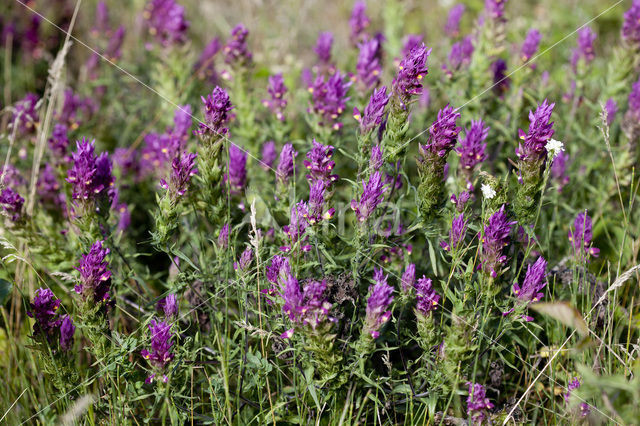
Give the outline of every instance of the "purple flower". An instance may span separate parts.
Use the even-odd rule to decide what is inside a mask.
[[[442,158],[446,157],[456,144],[458,135],[462,128],[456,126],[456,122],[460,115],[453,107],[448,105],[438,112],[437,120],[432,125],[429,129],[430,135],[427,145],[420,145],[420,153],[425,156],[429,153],[434,156]]]
[[[75,331],[75,327],[71,318],[69,315],[65,315],[62,319],[60,327],[60,336],[59,340],[60,346],[63,351],[66,351],[70,349],[73,343],[73,339]]]
[[[200,79],[208,81],[212,84],[216,84],[218,77],[215,67],[215,57],[222,48],[222,44],[219,39],[220,38],[215,37],[204,48],[194,66],[194,69]]]
[[[229,118],[229,111],[233,109],[229,96],[226,91],[218,86],[216,86],[210,95],[205,98],[201,97],[204,107],[205,123],[207,124],[200,123],[200,133],[204,135],[226,135],[228,132],[228,128],[224,127],[228,122]]]
[[[67,180],[72,186],[72,196],[74,200],[94,200],[105,195],[111,199],[112,195],[111,191],[114,181],[111,171],[111,163],[107,153],[103,153],[96,157],[94,153],[95,141],[88,142],[84,137],[81,141],[76,142],[77,150],[72,154],[73,166],[69,169]]]
[[[221,229],[220,229],[217,241],[219,247],[225,250],[228,246],[229,238],[229,224],[225,223]]]
[[[568,231],[568,238],[574,249],[574,251],[579,258],[590,256],[597,257],[599,253],[599,249],[595,247],[591,247],[592,237],[593,239],[592,226],[592,220],[588,215],[587,211],[579,213],[574,221],[573,228]]]
[[[287,100],[284,98],[288,90],[284,83],[282,72],[269,77],[268,81],[269,83],[267,90],[271,98],[262,101],[263,105],[271,110],[279,121],[285,121],[284,110],[287,105]]]
[[[421,34],[408,34],[404,39],[403,45],[401,53],[402,58],[407,57],[413,49],[420,47],[423,43],[424,36]]]
[[[362,181],[363,191],[359,201],[353,199],[351,202],[351,208],[355,211],[358,222],[365,222],[372,214],[378,205],[381,203],[383,194],[386,190],[382,179],[382,175],[379,171],[375,171],[370,175],[368,182]]]
[[[253,259],[253,251],[251,247],[247,247],[242,253],[240,258],[238,262],[234,262],[234,270],[238,270],[243,271],[247,269],[250,265]]]
[[[54,293],[49,289],[40,288],[36,290],[34,300],[30,304],[30,311],[26,311],[28,316],[35,319],[34,330],[34,335],[40,334],[48,338],[54,334],[56,329],[60,326],[61,321],[57,316],[57,311],[60,307],[61,301],[55,297]]]
[[[607,124],[607,126],[611,126],[611,125],[615,119],[617,113],[618,107],[616,102],[613,98],[609,98],[605,104],[604,106],[605,120]]]
[[[507,256],[503,254],[503,248],[509,244],[509,236],[512,226],[517,222],[508,220],[504,205],[490,217],[487,223],[484,227],[484,234],[482,237],[482,248],[480,265],[484,271],[494,278],[497,277],[500,266],[507,260]]]
[[[279,162],[276,171],[276,178],[281,184],[286,185],[290,178],[293,176],[295,168],[295,158],[298,153],[294,149],[292,143],[288,143],[283,146],[279,158]]]
[[[361,43],[356,68],[356,74],[354,78],[359,84],[361,92],[365,92],[372,88],[377,87],[380,81],[380,76],[382,68],[381,62],[382,56],[382,46],[379,40],[375,37]]]
[[[288,315],[291,321],[304,326],[309,326],[314,330],[327,318],[331,305],[324,296],[326,288],[326,282],[313,280],[307,283],[303,291],[301,291],[298,281],[293,275],[289,273],[284,282],[284,286],[280,294],[284,302],[283,307],[283,312]],[[283,338],[290,338],[294,333],[290,330],[283,334]]]
[[[281,247],[281,250],[287,252],[293,249],[294,246],[299,242],[305,245],[300,246],[302,251],[309,251],[311,247],[305,244],[306,239],[305,232],[308,225],[306,218],[308,215],[308,208],[306,202],[300,201],[291,208],[289,225],[283,226],[283,231],[289,239],[289,245]]]
[[[578,31],[577,47],[573,50],[571,60],[571,66],[575,72],[577,69],[578,62],[582,59],[586,65],[589,65],[595,57],[594,49],[593,45],[598,35],[589,27],[585,27]]]
[[[518,158],[524,161],[535,161],[546,158],[547,152],[545,148],[546,143],[554,135],[553,124],[550,120],[555,104],[548,104],[546,98],[537,108],[535,112],[529,111],[529,119],[530,121],[528,133],[520,129],[519,135],[523,142],[519,143],[519,147],[515,150]]]
[[[366,313],[364,329],[364,333],[371,336],[374,340],[380,336],[379,329],[391,318],[391,311],[388,310],[393,300],[393,287],[387,284],[387,278],[382,269],[374,268],[374,280],[375,284],[369,287],[369,295],[367,301]]]
[[[389,96],[386,91],[386,85],[378,89],[374,89],[369,101],[362,114],[360,112],[357,108],[354,108],[354,116],[360,124],[360,134],[367,134],[382,123],[384,116],[385,108],[389,100]]]
[[[498,20],[504,18],[504,11],[507,1],[508,0],[485,0],[485,13],[492,19]]]
[[[318,142],[314,139],[312,143],[312,149],[307,154],[303,165],[309,170],[309,174],[306,177],[308,181],[322,180],[327,186],[338,179],[337,175],[331,175],[335,162],[331,160],[333,153],[334,147],[330,145],[324,145]]]
[[[452,220],[451,228],[449,232],[449,242],[442,241],[440,244],[443,249],[447,251],[456,251],[464,241],[468,221],[464,220],[464,213],[460,213],[459,215]]]
[[[448,64],[443,64],[442,68],[450,78],[455,71],[456,72],[470,64],[472,55],[474,51],[473,41],[471,36],[467,36],[460,41],[453,44],[448,59]]]
[[[291,270],[288,258],[281,256],[277,255],[272,258],[270,266],[267,267],[266,272],[266,276],[269,282],[274,284],[278,284],[284,287],[284,282],[285,284],[287,279],[291,274]]]
[[[59,162],[66,162],[67,158],[67,151],[69,144],[68,133],[67,135],[68,129],[66,124],[56,123],[53,128],[51,137],[48,141],[50,147],[54,154],[55,159]]]
[[[330,65],[331,61],[331,51],[333,43],[333,36],[331,32],[323,32],[319,34],[316,45],[313,49],[322,65]]]
[[[567,172],[567,164],[569,160],[569,156],[564,151],[560,151],[555,157],[551,166],[551,175],[553,179],[557,181],[558,185],[558,191],[560,192],[565,185],[569,182],[569,176]]]
[[[0,181],[3,185],[13,187],[18,187],[22,185],[26,185],[26,181],[17,168],[11,164],[7,163],[3,168],[0,168]]]
[[[536,29],[532,27],[527,34],[521,48],[521,56],[522,62],[527,62],[535,55],[538,50],[541,39],[541,33]]]
[[[422,278],[418,279],[414,286],[416,293],[416,310],[424,316],[426,316],[437,307],[440,297],[433,288],[432,281],[424,276]]]
[[[431,50],[426,48],[422,42],[420,45],[413,48],[404,58],[400,63],[398,67],[398,72],[392,84],[392,91],[399,99],[404,107],[408,103],[413,95],[420,95],[422,92],[422,80],[428,73],[426,62]]]
[[[375,171],[377,171],[382,167],[383,163],[383,152],[380,146],[376,145],[371,148],[370,164],[370,168]]]
[[[22,208],[25,200],[17,193],[12,189],[6,186],[0,193],[0,204],[6,214],[10,217],[11,221],[16,222],[20,221],[22,217]]]
[[[624,20],[621,32],[622,39],[627,43],[633,45],[634,48],[638,48],[640,44],[640,0],[633,0],[632,4],[629,10],[624,13]]]
[[[414,287],[415,283],[415,279],[416,273],[415,268],[415,264],[410,263],[406,268],[401,278],[401,288],[403,293],[407,294],[411,292]]]
[[[96,36],[100,34],[108,34],[110,31],[109,16],[109,12],[107,6],[105,2],[101,0],[98,3],[96,7],[95,17],[94,24],[91,30],[92,35]]]
[[[467,414],[473,424],[482,424],[487,418],[487,410],[491,410],[495,407],[486,396],[486,391],[483,385],[467,382],[468,389],[467,408]]]
[[[60,191],[61,187],[57,179],[55,170],[53,168],[48,162],[41,169],[38,179],[37,188],[38,195],[39,195],[42,202],[56,208],[64,209],[65,204],[65,198],[64,193]]]
[[[281,295],[284,301],[283,307],[282,308],[283,312],[289,316],[290,320],[294,321],[298,319],[302,307],[303,297],[298,281],[292,274],[288,274],[285,280]]]
[[[493,90],[499,95],[501,95],[509,89],[511,81],[506,74],[507,68],[507,64],[503,59],[499,58],[491,64],[491,70],[493,73]]]
[[[141,355],[146,359],[150,361],[151,365],[159,370],[164,370],[165,366],[174,358],[174,354],[171,351],[173,344],[172,340],[173,336],[170,324],[152,319],[148,327],[151,333],[151,352],[145,349],[141,351]]]
[[[366,30],[370,24],[370,20],[366,13],[366,3],[361,0],[355,2],[349,21],[350,31],[350,40],[353,45],[356,46],[368,37]]]
[[[459,213],[462,213],[466,204],[471,198],[471,194],[467,191],[462,191],[457,197],[456,194],[451,194],[450,201],[455,205],[456,209]],[[473,187],[469,188],[469,182],[467,185],[469,191],[473,190]],[[447,250],[447,248],[444,249]]]
[[[628,97],[628,110],[627,114],[636,120],[640,120],[640,77],[636,82],[632,84],[632,88]]]
[[[189,27],[189,23],[184,16],[184,8],[175,2],[175,0],[150,0],[145,7],[143,14],[150,35],[154,37],[163,47],[168,47],[174,44],[183,44],[187,39],[186,33]]]
[[[246,170],[247,153],[241,148],[233,144],[229,146],[229,155],[228,172],[225,177],[225,181],[228,181],[231,194],[240,194],[244,188],[246,184],[247,171]]]
[[[518,283],[513,283],[513,293],[519,300],[526,303],[539,301],[544,295],[541,291],[546,285],[545,276],[547,263],[544,258],[540,256],[533,265],[528,265],[526,274],[521,288]]]
[[[35,129],[35,125],[39,122],[39,115],[36,107],[39,100],[38,96],[32,93],[27,93],[24,98],[15,103],[13,107],[13,112],[10,129],[13,129],[15,125],[20,135],[30,133]]]
[[[261,166],[266,170],[271,169],[275,160],[278,156],[276,149],[276,145],[274,141],[270,140],[263,143],[261,153],[262,158],[261,161]]]
[[[231,30],[231,39],[228,39],[223,51],[225,56],[225,63],[233,66],[238,65],[240,66],[250,64],[252,60],[252,54],[249,49],[247,44],[247,40],[249,32],[242,24],[239,24]]]
[[[166,133],[160,134],[151,132],[144,137],[145,146],[141,149],[141,158],[140,167],[143,176],[152,175],[156,176],[164,174],[167,170],[167,166],[180,152],[182,144],[182,140],[171,133]]]
[[[78,128],[82,120],[79,118],[88,119],[97,108],[94,102],[88,98],[83,98],[79,95],[75,94],[71,89],[66,89],[64,92],[62,109],[54,115],[59,122],[66,124],[71,130]]]
[[[76,269],[80,272],[80,283],[73,289],[84,298],[85,302],[98,303],[110,300],[109,294],[112,274],[108,269],[109,265],[105,258],[111,251],[107,248],[103,247],[103,241],[96,241],[92,246],[88,254],[82,256]]]
[[[465,11],[465,4],[457,4],[452,7],[449,13],[447,21],[444,29],[445,33],[451,37],[456,37],[459,33],[460,22],[463,15]]]
[[[346,96],[351,83],[345,75],[338,71],[326,79],[322,74],[317,76],[309,90],[312,96],[311,104],[309,110],[317,115],[320,126],[333,128],[331,129],[338,130],[344,125],[338,120],[345,110],[346,103],[350,98]]]
[[[313,225],[326,219],[327,220],[333,217],[335,210],[333,207],[324,212],[325,202],[325,194],[326,186],[324,182],[320,180],[316,180],[310,184],[310,191],[309,200],[307,204],[308,210],[306,218],[310,225]]]
[[[169,195],[172,200],[177,201],[178,197],[184,195],[188,188],[191,177],[198,173],[198,171],[195,165],[195,160],[198,154],[192,153],[182,153],[173,159],[171,172],[169,182],[163,179],[160,182],[161,187],[168,190]]]
[[[460,156],[460,166],[467,170],[473,170],[473,168],[486,159],[485,149],[487,144],[484,142],[488,135],[489,127],[485,127],[482,120],[472,121],[470,128],[465,130],[465,138],[461,140],[460,147],[455,150]]]

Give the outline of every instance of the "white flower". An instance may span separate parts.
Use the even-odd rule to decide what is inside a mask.
[[[552,160],[562,151],[564,151],[564,146],[562,142],[554,139],[550,139],[546,144],[545,147],[551,160]]]
[[[484,198],[488,199],[492,199],[496,196],[496,192],[491,186],[486,184],[482,184],[481,186],[481,190]]]

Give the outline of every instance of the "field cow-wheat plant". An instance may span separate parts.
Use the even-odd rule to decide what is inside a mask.
[[[10,425],[627,425],[640,424],[640,210],[640,0],[234,0],[2,0],[0,18],[0,423]]]

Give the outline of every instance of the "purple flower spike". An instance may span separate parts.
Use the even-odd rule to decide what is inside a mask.
[[[222,44],[217,36],[207,44],[203,50],[194,66],[194,69],[197,75],[201,80],[205,80],[213,84],[215,84],[218,80],[218,75],[216,71],[214,59],[217,54],[222,48]]]
[[[521,48],[521,58],[522,62],[527,62],[537,53],[541,39],[541,33],[536,29],[532,27],[527,34]]]
[[[545,148],[546,143],[554,135],[553,122],[550,122],[552,112],[555,104],[548,104],[546,98],[537,108],[535,112],[529,111],[529,119],[530,121],[528,133],[520,129],[519,132],[520,137],[523,141],[516,150],[516,154],[518,158],[524,161],[535,161],[546,158],[547,152]]]
[[[333,36],[331,32],[323,32],[319,34],[316,45],[313,50],[316,54],[320,63],[324,65],[329,65],[331,62],[331,53],[333,42]]]
[[[578,31],[577,47],[573,51],[571,59],[571,64],[574,71],[577,70],[578,62],[582,59],[586,65],[589,65],[595,57],[594,49],[593,45],[598,35],[589,27],[585,27]]]
[[[424,276],[415,282],[416,299],[416,310],[424,316],[426,316],[437,307],[440,297],[433,288],[432,281]]]
[[[98,241],[92,245],[88,254],[82,256],[76,269],[80,272],[80,284],[76,285],[74,289],[77,293],[81,295],[85,301],[90,301],[94,303],[107,302],[110,298],[109,294],[112,274],[108,269],[109,265],[105,258],[111,251],[107,248],[103,247],[103,241]]]
[[[364,333],[371,336],[374,340],[380,336],[379,329],[391,318],[391,311],[388,310],[393,300],[393,287],[387,284],[387,278],[382,269],[374,268],[374,278],[375,284],[369,287],[369,296],[367,300],[366,315],[365,320]]]
[[[305,235],[306,228],[308,227],[308,221],[305,219],[308,215],[308,210],[307,203],[300,201],[291,208],[289,225],[284,226],[283,230],[289,239],[289,245],[281,247],[281,250],[288,252],[299,242],[303,245],[299,248],[303,251],[308,251],[312,248],[308,245],[304,244],[307,238]]]
[[[15,103],[13,110],[13,115],[11,121],[11,130],[15,125],[20,134],[26,134],[30,133],[35,129],[35,125],[39,122],[39,116],[36,107],[39,100],[38,96],[32,93],[27,93],[23,99]]]
[[[621,33],[623,40],[637,49],[640,45],[640,0],[633,0],[632,4],[629,10],[624,13],[624,20]]]
[[[372,38],[360,44],[360,50],[356,67],[356,74],[354,78],[358,83],[361,91],[365,92],[370,89],[378,86],[380,80],[380,76],[382,68],[381,62],[382,52],[382,46],[380,42],[377,38]]]
[[[495,92],[499,95],[501,95],[509,89],[511,81],[506,73],[507,69],[507,65],[504,59],[499,58],[492,63],[490,68],[493,73],[494,92]]]
[[[18,222],[22,217],[22,208],[25,200],[17,193],[12,189],[6,186],[0,193],[0,204],[5,212],[13,222]]]
[[[150,35],[154,37],[163,47],[168,47],[174,44],[183,44],[187,39],[186,33],[189,27],[189,22],[185,19],[184,12],[184,8],[175,2],[175,0],[150,0],[145,7],[143,14]]]
[[[210,95],[205,98],[201,97],[204,107],[205,123],[207,124],[200,123],[200,133],[206,135],[211,135],[215,134],[222,135],[226,135],[229,129],[224,126],[228,123],[230,117],[229,113],[233,108],[229,96],[226,91],[218,86],[216,86]]]
[[[63,351],[66,351],[70,349],[73,343],[73,339],[75,331],[75,327],[71,318],[69,315],[65,315],[62,319],[60,327],[60,338],[59,340],[60,346]]]
[[[484,228],[484,234],[482,239],[481,266],[485,272],[489,274],[493,278],[497,277],[501,265],[507,260],[507,256],[503,254],[503,250],[509,243],[509,235],[513,225],[517,222],[508,220],[505,210],[504,204],[500,209],[491,216]]]
[[[568,238],[574,249],[574,251],[579,258],[586,258],[590,255],[597,258],[599,254],[599,249],[591,246],[593,236],[592,229],[592,219],[588,216],[587,211],[579,213],[574,221],[573,229],[569,229]]]
[[[289,273],[284,281],[284,285],[280,294],[284,302],[283,307],[283,312],[289,316],[290,320],[300,325],[309,326],[314,330],[327,318],[331,305],[324,296],[326,285],[326,281],[312,281],[307,283],[303,291],[301,291],[298,281],[291,273]],[[283,338],[290,338],[293,334],[293,330],[289,330],[283,334]]]
[[[51,149],[57,162],[67,162],[67,152],[69,144],[68,133],[68,129],[66,125],[60,123],[56,123],[53,128],[51,137],[48,142]]]
[[[392,84],[392,92],[399,98],[403,105],[406,105],[414,95],[420,95],[422,92],[422,80],[428,73],[428,69],[426,63],[428,57],[432,49],[427,49],[423,43],[418,46],[414,47],[400,63],[398,67],[398,72]]]
[[[146,359],[149,360],[152,366],[160,370],[164,370],[165,366],[174,358],[174,354],[171,351],[173,344],[172,340],[173,336],[170,324],[152,319],[149,324],[149,328],[151,335],[151,352],[145,349],[141,351],[141,355]]]
[[[606,124],[607,122],[607,126],[611,126],[611,125],[614,121],[617,113],[618,107],[616,102],[613,98],[609,98],[604,106],[605,118]]]
[[[570,400],[572,392],[577,389],[581,386],[581,384],[578,377],[574,377],[572,381],[568,383],[567,391],[564,395],[565,402],[568,403]],[[582,417],[586,417],[590,413],[591,409],[587,403],[583,402],[580,405],[580,413]]]
[[[507,0],[485,0],[485,12],[489,18],[497,20],[504,18],[504,12]]]
[[[238,262],[234,262],[234,270],[238,270],[243,271],[247,269],[250,265],[253,259],[253,251],[251,247],[247,247],[242,253],[240,258]]]
[[[317,180],[310,185],[310,192],[308,206],[308,210],[306,218],[310,225],[316,224],[324,220],[332,219],[335,209],[331,208],[324,212],[325,202],[325,193],[326,187],[323,181]]]
[[[282,73],[280,73],[269,77],[269,84],[267,90],[271,98],[262,101],[263,105],[270,109],[279,121],[285,121],[284,110],[287,105],[287,101],[285,97],[288,90],[284,83]]]
[[[628,110],[627,114],[632,118],[639,120],[640,118],[640,77],[636,82],[632,84],[632,88],[628,97]]]
[[[566,169],[568,165],[569,157],[564,151],[560,151],[556,156],[553,161],[550,171],[553,178],[558,184],[558,191],[560,192],[564,186],[568,183],[570,179]]]
[[[424,36],[421,34],[409,34],[404,38],[403,47],[401,53],[402,58],[406,58],[410,53],[414,49],[420,47],[423,43]]]
[[[460,213],[459,215],[452,220],[451,228],[449,232],[449,242],[442,241],[440,244],[443,249],[447,251],[456,251],[461,245],[464,241],[468,221],[464,220],[464,213]]]
[[[457,141],[457,138],[461,128],[456,126],[456,122],[460,115],[453,107],[448,105],[439,111],[436,122],[433,123],[429,130],[430,136],[427,145],[420,145],[420,151],[423,156],[427,156],[427,152],[432,155],[444,158],[454,147]]]
[[[267,267],[266,272],[266,276],[269,282],[274,284],[278,284],[283,288],[286,281],[291,274],[291,270],[288,258],[277,255],[271,259],[271,265]]]
[[[244,188],[246,184],[247,171],[246,170],[247,152],[235,145],[229,145],[229,156],[228,173],[225,178],[229,183],[231,194],[240,194]]]
[[[312,96],[312,101],[309,110],[317,115],[319,125],[325,127],[329,127],[334,130],[339,130],[343,125],[339,120],[346,107],[346,103],[350,98],[347,96],[351,83],[345,75],[339,72],[335,72],[334,74],[327,78],[321,75],[317,76],[309,90]]]
[[[356,46],[368,37],[366,31],[370,24],[370,20],[366,13],[366,3],[360,0],[355,3],[349,20],[350,32],[350,40],[353,45]]]
[[[97,158],[94,153],[94,141],[88,142],[84,137],[81,141],[77,141],[77,151],[72,153],[73,165],[69,170],[67,180],[72,186],[72,195],[74,200],[94,200],[106,193],[110,200],[112,196],[112,188],[114,181],[111,171],[111,163],[106,153],[102,153]]]
[[[30,306],[31,310],[26,312],[28,316],[35,319],[34,330],[34,335],[40,334],[48,338],[53,335],[55,331],[60,325],[60,321],[57,317],[57,312],[60,306],[60,300],[56,298],[53,292],[49,289],[38,288],[36,291],[34,299]]]
[[[467,382],[468,389],[467,408],[467,414],[474,425],[476,424],[480,425],[487,419],[488,415],[487,411],[492,409],[495,407],[486,396],[486,391],[483,385]]]
[[[535,303],[542,299],[544,295],[541,291],[546,285],[545,276],[547,263],[544,258],[540,256],[533,265],[528,265],[526,274],[521,288],[518,283],[513,283],[513,293],[520,301],[528,303],[532,302]]]
[[[286,185],[291,177],[294,175],[295,167],[295,159],[298,153],[294,149],[292,143],[284,144],[280,154],[279,161],[276,171],[276,178],[281,184]]]
[[[474,51],[473,41],[471,36],[467,36],[460,41],[453,44],[448,59],[448,64],[443,64],[442,68],[450,78],[456,72],[469,65]]]
[[[188,188],[191,177],[198,173],[198,171],[195,165],[195,161],[197,154],[193,153],[187,154],[183,153],[172,160],[172,170],[170,175],[170,179],[168,183],[162,178],[160,182],[161,186],[168,191],[172,200],[177,200],[179,196],[181,196],[185,194]]]
[[[449,13],[447,21],[444,29],[446,34],[452,37],[458,36],[459,32],[461,18],[465,11],[465,4],[457,4],[453,6]]]
[[[371,169],[375,171],[377,171],[382,167],[383,163],[383,152],[380,146],[376,145],[371,148],[370,165]]]
[[[169,294],[164,298],[159,301],[156,306],[157,310],[163,313],[166,318],[170,318],[178,315],[179,305],[177,298],[175,294]]]
[[[265,142],[262,146],[262,153],[261,166],[266,170],[272,168],[275,160],[278,156],[276,149],[276,145],[274,141],[270,140]]]
[[[248,47],[247,42],[249,31],[241,24],[239,24],[232,29],[230,39],[228,39],[223,51],[225,56],[225,63],[233,66],[236,65],[246,65],[251,63],[252,59],[252,55]]]
[[[336,163],[330,158],[332,158],[334,147],[330,145],[324,145],[318,142],[314,139],[312,143],[312,149],[307,154],[304,166],[309,170],[309,174],[305,176],[309,182],[317,180],[322,180],[328,186],[339,178],[337,175],[332,175],[331,173]]]
[[[411,292],[414,287],[415,283],[415,279],[416,273],[415,268],[415,264],[411,263],[406,268],[401,278],[401,288],[403,293],[407,294]]]
[[[382,176],[382,175],[379,171],[375,171],[369,178],[368,182],[362,181],[363,191],[359,201],[353,200],[351,202],[351,208],[355,211],[358,222],[365,222],[370,217],[382,200],[382,196],[386,190]]]
[[[223,225],[223,226],[219,232],[218,238],[217,241],[219,247],[225,250],[228,246],[229,240],[229,224],[227,223]]]
[[[360,134],[366,134],[373,130],[382,123],[384,116],[386,106],[389,101],[389,95],[387,95],[387,90],[385,86],[374,90],[367,105],[364,109],[363,113],[361,115],[359,110],[354,109],[354,117],[360,122]]]
[[[473,170],[473,168],[486,159],[486,143],[484,142],[488,135],[489,127],[485,127],[483,122],[480,120],[474,121],[472,120],[470,128],[466,129],[465,138],[461,140],[460,146],[456,151],[460,156],[460,166],[467,170]]]

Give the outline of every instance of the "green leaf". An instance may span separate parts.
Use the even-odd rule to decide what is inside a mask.
[[[0,279],[0,306],[4,305],[8,299],[12,289],[13,285],[12,283],[6,280],[2,279]]]

